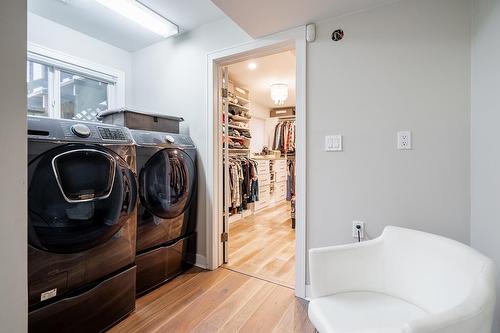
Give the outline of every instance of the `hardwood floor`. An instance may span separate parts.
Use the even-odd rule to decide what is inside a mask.
[[[220,268],[214,271],[205,271],[197,268],[193,269],[146,295],[138,299],[135,312],[110,330],[109,332],[222,332],[272,332],[276,333],[285,332],[314,332],[314,328],[307,318],[307,302],[295,297],[293,289],[229,270],[224,268]]]
[[[256,214],[229,224],[229,262],[224,267],[232,270],[289,287],[294,289],[295,281],[295,231],[291,227],[290,203],[286,202],[281,205],[266,209]]]

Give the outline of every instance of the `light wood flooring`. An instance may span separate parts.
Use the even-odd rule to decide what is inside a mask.
[[[314,332],[314,328],[307,317],[307,302],[295,297],[293,289],[252,277],[223,268],[212,271],[205,271],[195,268],[137,300],[136,311],[109,331],[113,333],[132,332],[209,332],[272,332],[276,333],[285,332]]]
[[[228,264],[224,265],[225,268],[289,287],[294,289],[295,281],[295,231],[291,227],[290,202],[286,202],[230,224],[229,229],[229,259]]]

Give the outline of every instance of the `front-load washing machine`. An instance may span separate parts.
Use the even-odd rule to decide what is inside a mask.
[[[101,332],[135,309],[136,198],[137,192],[135,145],[128,129],[111,125],[38,117],[28,117],[28,275],[29,303],[28,327],[30,332]]]
[[[139,191],[137,239],[137,293],[141,294],[171,279],[193,264],[195,260],[196,246],[196,189],[197,185],[196,160],[196,149],[189,136],[149,131],[130,130],[137,146],[137,164],[139,184]]]

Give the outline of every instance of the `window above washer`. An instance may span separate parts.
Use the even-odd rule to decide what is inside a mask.
[[[99,112],[124,106],[124,73],[119,71],[88,62],[59,52],[35,45],[29,44],[28,49],[27,72],[27,96],[28,114],[55,118],[72,119],[86,121],[97,121],[96,117]]]

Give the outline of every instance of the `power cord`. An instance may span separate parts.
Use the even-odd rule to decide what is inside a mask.
[[[357,225],[356,226],[358,238],[358,242],[361,242],[361,238],[360,233],[361,226],[359,224]]]

